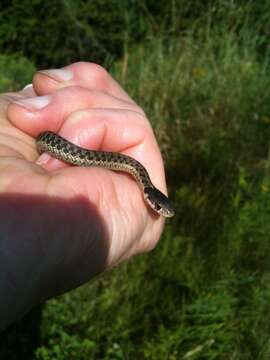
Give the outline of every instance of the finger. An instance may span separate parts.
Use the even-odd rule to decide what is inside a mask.
[[[36,159],[37,154],[35,150],[33,138],[28,136],[18,129],[11,125],[8,119],[7,115],[7,111],[8,107],[11,102],[19,100],[23,97],[25,97],[25,93],[23,96],[23,91],[18,92],[13,92],[5,93],[0,96],[0,154],[1,158],[6,157],[11,157],[24,158],[30,160]]]
[[[103,67],[97,64],[85,62],[77,62],[65,67],[61,69],[57,69],[43,70],[36,73],[33,79],[33,84],[36,91],[39,95],[45,95],[50,94],[56,90],[65,87],[77,85],[90,89],[94,89],[102,91],[123,100],[133,102],[133,101],[121,87]]]
[[[21,99],[11,104],[8,109],[8,117],[12,124],[21,130],[35,137],[39,133],[44,130],[49,130],[58,131],[67,116],[74,111],[87,108],[110,108],[114,109],[119,108],[125,109],[144,114],[142,109],[133,103],[118,99],[113,96],[103,92],[95,90],[91,91],[81,87],[75,86],[61,89],[50,95],[31,98]]]
[[[15,92],[8,92],[1,94],[0,99],[0,111],[1,123],[3,118],[6,118],[6,113],[8,105],[11,103],[24,98],[27,97],[31,97],[36,96],[35,92],[34,92],[32,84],[27,84],[21,91]]]
[[[24,96],[27,97],[32,97],[37,96],[37,95],[34,89],[32,84],[27,84],[21,91],[20,93]]]
[[[149,172],[151,178],[155,185],[161,190],[166,192],[163,164],[160,152],[151,128],[145,126],[143,122],[139,118],[142,116],[127,110],[101,109],[90,109],[88,110],[82,110],[72,113],[63,124],[59,132],[60,135],[75,144],[88,149],[118,152],[131,156],[143,164]],[[48,155],[44,155],[37,162],[48,170],[54,170],[66,166],[68,166],[55,159],[51,159]]]

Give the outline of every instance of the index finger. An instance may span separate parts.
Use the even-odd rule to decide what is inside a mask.
[[[60,69],[52,69],[39,71],[34,75],[33,82],[34,88],[38,95],[44,95],[49,94],[60,88],[77,85],[90,89],[100,90],[120,99],[134,103],[134,102],[123,89],[103,67],[95,63],[81,62],[77,62]]]

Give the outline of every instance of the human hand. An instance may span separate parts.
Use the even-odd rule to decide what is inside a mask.
[[[86,63],[76,63],[61,70],[40,72],[36,74],[33,80],[33,87],[16,94],[3,95],[0,117],[0,166],[1,170],[0,187],[1,191],[0,212],[1,216],[0,265],[1,280],[0,289],[0,305],[1,313],[8,313],[8,308],[13,309],[13,316],[20,316],[35,304],[79,285],[103,270],[135,254],[149,250],[154,247],[160,236],[164,222],[163,218],[156,216],[145,204],[140,190],[136,182],[127,175],[98,168],[82,168],[69,166],[44,154],[40,158],[36,151],[35,138],[41,131],[52,130],[74,143],[87,148],[124,153],[137,159],[147,168],[154,184],[166,194],[166,189],[162,159],[150,125],[143,112],[108,74],[104,69],[97,65]],[[9,322],[12,315],[8,314],[3,326]],[[11,103],[15,98],[17,103]]]

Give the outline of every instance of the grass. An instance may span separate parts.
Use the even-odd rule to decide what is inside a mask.
[[[176,202],[177,215],[167,226],[161,242],[154,252],[134,259],[80,289],[48,302],[43,315],[43,345],[37,351],[37,359],[138,359],[266,359],[269,355],[269,280],[270,187],[268,176],[268,141],[270,133],[270,110],[269,95],[265,92],[270,86],[268,55],[260,59],[250,33],[240,39],[225,31],[221,34],[209,34],[205,42],[200,42],[193,34],[166,42],[161,39],[155,39],[126,53],[124,60],[115,65],[113,73],[147,112],[156,131],[166,162],[170,191]]]
[[[0,67],[1,71],[0,84],[0,91],[6,93],[7,89],[15,91],[15,90],[19,90],[31,82],[32,76],[36,69],[33,63],[24,57],[20,55],[15,54],[11,55],[0,54]]]
[[[270,305],[270,242],[270,181],[269,177],[270,99],[269,52],[260,50],[258,30],[244,24],[240,31],[230,30],[225,26],[194,29],[178,38],[154,38],[132,49],[127,48],[123,59],[115,64],[111,71],[132,96],[145,110],[152,122],[165,159],[170,193],[176,204],[177,214],[167,225],[160,243],[152,253],[135,258],[78,289],[48,302],[43,310],[40,344],[34,353],[37,360],[57,359],[126,359],[172,360],[185,359],[268,359],[270,355]]]

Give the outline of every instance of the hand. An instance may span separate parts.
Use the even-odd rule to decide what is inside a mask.
[[[0,98],[0,167],[1,171],[0,184],[0,215],[1,227],[0,250],[0,329],[26,312],[39,302],[78,286],[106,268],[110,267],[135,254],[152,249],[160,237],[164,222],[163,218],[157,216],[145,203],[137,183],[128,175],[99,168],[87,168],[73,167],[51,158],[46,154],[39,156],[36,150],[35,138],[41,131],[52,130],[74,143],[87,148],[124,153],[137,159],[146,167],[154,184],[166,194],[166,187],[162,159],[150,125],[142,109],[132,101],[124,91],[102,67],[89,63],[75,63],[63,69],[38,72],[33,78],[33,85],[18,93],[3,94]]]

